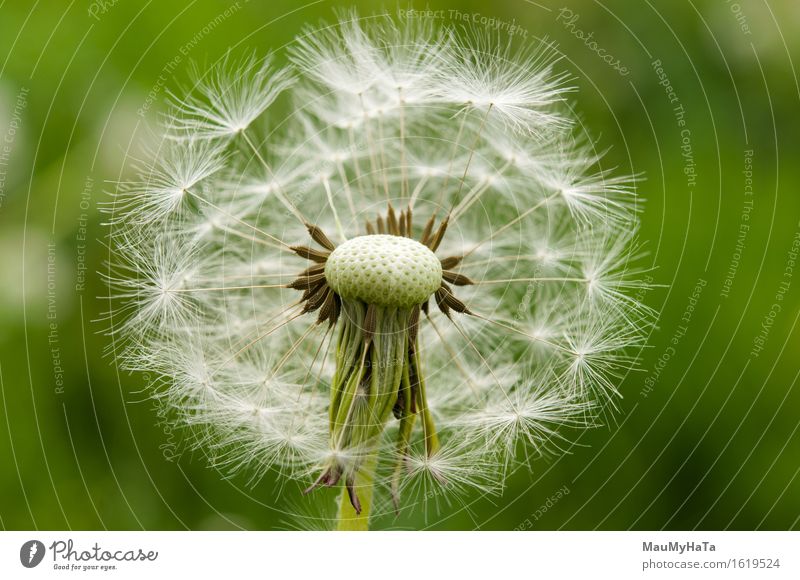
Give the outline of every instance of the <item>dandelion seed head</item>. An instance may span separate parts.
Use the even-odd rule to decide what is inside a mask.
[[[356,513],[362,508],[361,479],[374,470],[376,513],[446,508],[465,493],[498,493],[511,473],[539,455],[566,449],[572,431],[594,425],[596,416],[613,406],[654,313],[640,302],[645,288],[638,262],[636,179],[604,168],[592,140],[583,134],[564,102],[570,91],[551,46],[516,47],[494,34],[456,31],[427,20],[397,22],[388,15],[363,19],[346,12],[336,24],[304,32],[289,49],[289,67],[277,68],[271,59],[225,57],[208,71],[194,70],[191,88],[173,96],[161,145],[152,150],[134,182],[119,184],[108,207],[112,257],[108,273],[114,305],[108,316],[114,336],[125,340],[117,355],[127,369],[154,372],[153,392],[218,471],[255,485],[268,470],[306,490],[338,486]],[[274,107],[291,107],[280,129],[264,131]]]

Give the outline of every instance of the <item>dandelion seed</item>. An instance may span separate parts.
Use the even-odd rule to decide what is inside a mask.
[[[152,162],[140,164],[138,170],[141,176],[140,181],[121,184],[113,204],[113,209],[116,216],[124,216],[125,223],[143,225],[184,213],[192,206],[191,191],[202,187],[205,182],[224,168],[226,159],[222,148],[219,144],[211,142],[191,142],[179,145],[165,141],[158,150],[149,152],[155,158]]]
[[[231,137],[244,132],[275,100],[279,94],[291,86],[293,81],[287,69],[276,69],[272,67],[270,58],[260,60],[254,56],[236,60],[228,54],[220,64],[204,75],[196,70],[194,76],[195,92],[183,98],[173,96],[173,110],[168,117],[168,126],[174,136],[191,140]]]
[[[110,206],[111,245],[117,254],[108,274],[119,306],[111,311],[112,330],[128,339],[118,358],[127,368],[157,373],[156,394],[225,476],[243,471],[252,484],[270,469],[278,473],[282,488],[294,481],[311,497],[320,486],[342,491],[337,522],[339,529],[364,529],[372,514],[443,509],[467,493],[499,493],[509,472],[544,452],[563,449],[570,429],[588,427],[615,398],[652,314],[635,298],[643,286],[629,262],[638,258],[633,181],[598,168],[598,158],[562,103],[569,89],[548,46],[517,50],[489,35],[461,35],[430,22],[398,23],[385,16],[362,21],[348,13],[339,24],[303,34],[290,50],[291,70],[275,69],[268,60],[227,58],[198,80],[192,93],[176,98],[167,123],[164,145],[134,184],[122,184]],[[284,91],[294,107],[284,132],[271,134],[263,144],[251,131]]]

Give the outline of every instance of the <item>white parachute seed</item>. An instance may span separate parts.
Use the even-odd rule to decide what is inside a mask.
[[[390,307],[410,308],[426,301],[441,285],[442,269],[440,261],[431,250],[424,245],[409,238],[391,235],[366,235],[350,239],[336,248],[327,260],[325,274],[328,283],[344,300],[358,300],[368,304]]]

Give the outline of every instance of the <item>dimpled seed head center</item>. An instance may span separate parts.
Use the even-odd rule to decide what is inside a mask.
[[[391,235],[365,235],[348,240],[336,248],[327,259],[325,270],[326,281],[342,299],[360,301],[381,306],[409,308],[424,302],[441,286],[442,270],[440,261],[431,250],[422,244],[409,238]]]

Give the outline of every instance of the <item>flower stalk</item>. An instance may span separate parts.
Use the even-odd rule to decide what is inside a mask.
[[[392,481],[392,493],[396,511],[399,506],[399,482],[402,474],[403,460],[408,451],[416,415],[421,413],[426,450],[431,456],[438,448],[438,438],[425,396],[424,379],[421,373],[417,335],[420,308],[386,307],[358,302],[343,301],[336,356],[336,369],[331,386],[331,399],[329,410],[330,448],[338,451],[331,456],[330,463],[309,491],[318,485],[334,486],[344,476],[342,499],[350,505],[340,507],[340,526],[360,526],[362,519],[368,521],[377,456],[375,450],[392,413],[399,422],[397,437],[397,460]],[[357,523],[342,523],[351,520]]]
[[[351,495],[347,488],[343,488],[340,494],[336,530],[341,531],[367,531],[369,527],[369,520],[372,510],[377,460],[377,456],[374,452],[363,462],[359,471],[356,475],[354,487],[360,500],[360,510],[356,511],[351,500]]]

